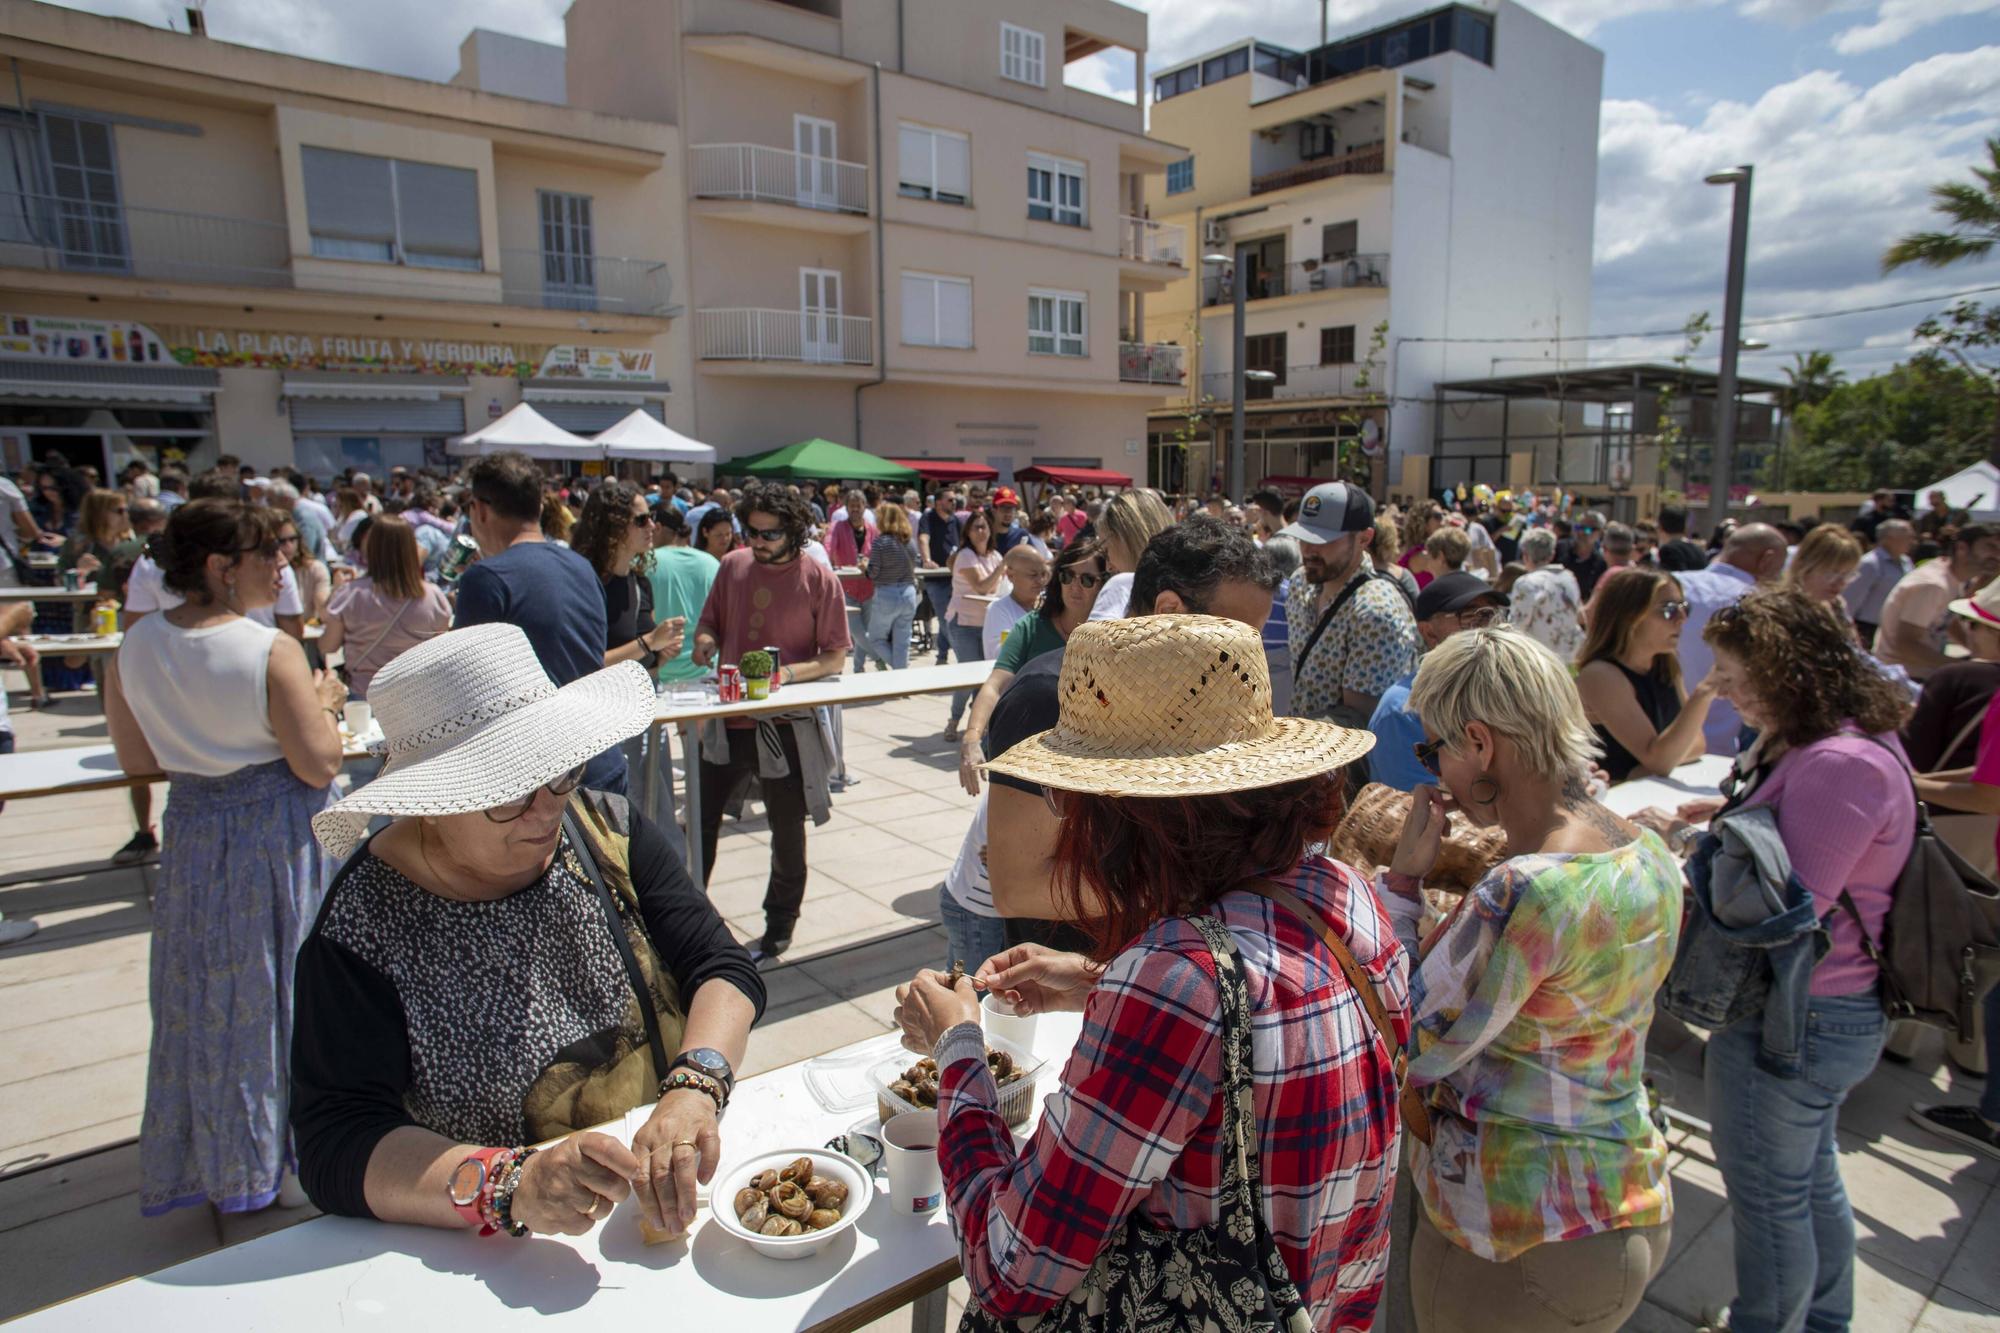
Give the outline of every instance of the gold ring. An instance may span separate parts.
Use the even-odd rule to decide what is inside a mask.
[[[685,1146],[698,1149],[696,1142],[692,1140],[681,1140],[673,1143],[672,1147],[675,1148]]]

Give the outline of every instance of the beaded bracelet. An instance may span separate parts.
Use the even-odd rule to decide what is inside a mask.
[[[516,1147],[496,1150],[488,1163],[477,1204],[481,1226],[480,1235],[490,1235],[503,1230],[495,1201],[497,1195],[515,1164],[519,1161],[524,1149]]]
[[[530,1231],[526,1225],[515,1220],[512,1215],[512,1203],[526,1163],[538,1150],[530,1147],[521,1150],[509,1170],[505,1181],[495,1193],[494,1206],[497,1225],[499,1229],[516,1238],[526,1237]]]

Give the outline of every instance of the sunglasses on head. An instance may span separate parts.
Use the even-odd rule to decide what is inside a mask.
[[[1085,590],[1095,589],[1102,580],[1100,575],[1067,567],[1058,573],[1058,581],[1063,586],[1068,586],[1074,583],[1080,584]]]

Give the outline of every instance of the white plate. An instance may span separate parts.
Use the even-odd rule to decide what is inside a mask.
[[[804,1259],[818,1253],[839,1234],[855,1225],[874,1199],[873,1176],[845,1156],[823,1148],[795,1148],[762,1153],[734,1164],[717,1173],[712,1182],[710,1215],[717,1225],[761,1255],[782,1260]],[[775,1237],[749,1232],[734,1215],[734,1197],[752,1178],[766,1170],[779,1170],[802,1156],[812,1159],[816,1176],[824,1175],[847,1185],[849,1195],[840,1221],[828,1229],[787,1237]]]

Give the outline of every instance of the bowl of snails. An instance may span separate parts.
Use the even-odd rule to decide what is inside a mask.
[[[783,1260],[802,1259],[818,1253],[837,1235],[853,1226],[874,1197],[872,1176],[849,1158],[821,1147],[766,1152],[746,1159],[717,1174],[710,1197],[712,1213],[717,1224],[764,1256]]]

